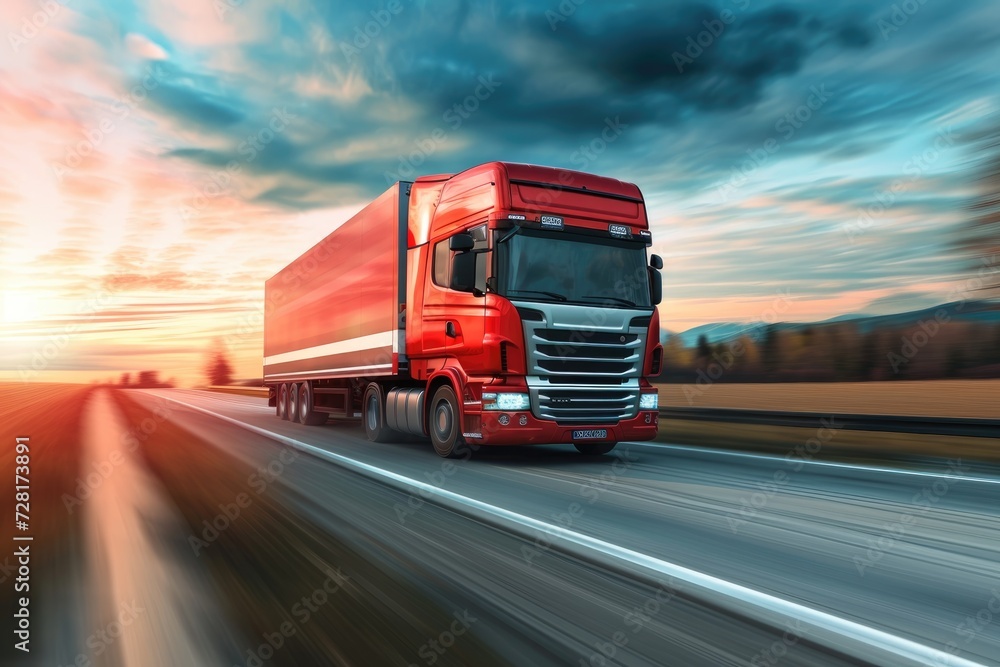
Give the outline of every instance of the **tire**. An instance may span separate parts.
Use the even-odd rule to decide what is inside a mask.
[[[317,412],[312,409],[314,402],[313,390],[310,382],[305,382],[299,385],[298,399],[297,403],[298,407],[297,421],[302,424],[307,425],[319,425],[324,424],[327,420],[328,414],[321,412]]]
[[[282,383],[278,388],[278,395],[276,403],[276,409],[277,415],[281,420],[289,420],[289,385],[286,383]]]
[[[466,448],[461,434],[460,415],[457,398],[453,389],[448,385],[443,385],[436,390],[430,406],[428,428],[434,448],[437,454],[446,458],[453,458],[465,452]]]
[[[615,442],[607,442],[603,443],[573,443],[578,452],[584,455],[591,456],[598,456],[607,454],[614,449],[617,443]]]
[[[288,386],[288,399],[286,415],[288,420],[293,422],[297,422],[298,408],[298,395],[299,385],[296,383],[290,383]]]
[[[367,439],[372,442],[385,443],[389,442],[400,437],[400,433],[388,427],[385,423],[385,400],[381,386],[373,382],[367,386],[362,403],[362,418]]]

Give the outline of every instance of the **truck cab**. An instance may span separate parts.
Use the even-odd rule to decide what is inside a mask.
[[[651,240],[643,198],[637,186],[612,179],[573,171],[495,161],[455,175],[419,177],[410,188],[407,242],[406,355],[410,377],[425,386],[424,429],[441,455],[452,456],[459,445],[572,443],[583,453],[605,453],[621,440],[649,440],[657,434],[658,396],[648,380],[660,372],[659,320],[656,305],[661,299],[661,259],[647,253]]]

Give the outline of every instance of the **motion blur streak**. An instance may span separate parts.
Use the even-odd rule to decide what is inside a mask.
[[[801,460],[802,465],[823,466],[872,473],[946,479],[987,484],[1000,484],[1000,478],[973,477],[917,470],[911,470],[825,461],[811,460]],[[785,460],[779,457],[706,448],[698,448],[667,444],[643,443],[635,443],[631,446],[651,447],[714,454],[716,455],[757,459],[767,461],[780,462]]]
[[[85,512],[92,612],[90,618],[117,617],[106,633],[94,635],[85,648],[95,656],[120,652],[123,664],[158,667],[175,664],[221,664],[221,657],[216,654],[216,638],[205,631],[219,615],[196,568],[171,556],[182,551],[164,548],[184,540],[182,524],[162,488],[144,467],[135,448],[121,447],[128,429],[105,390],[94,394],[83,421],[84,470],[100,471],[103,478],[86,501],[93,505]]]
[[[617,559],[646,569],[656,574],[681,580],[701,590],[688,592],[738,613],[750,614],[778,629],[795,618],[812,626],[807,634],[816,642],[859,659],[879,663],[891,658],[893,664],[930,664],[960,667],[981,667],[981,664],[842,618],[671,563],[549,523],[544,522],[328,451],[310,444],[257,427],[198,406],[169,397],[171,401],[365,474],[435,497],[439,503],[454,510],[482,519],[529,539],[536,538],[539,533],[563,540],[562,550],[573,555]],[[650,581],[656,581],[656,576],[646,575]]]

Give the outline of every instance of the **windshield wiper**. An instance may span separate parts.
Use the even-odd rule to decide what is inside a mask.
[[[558,301],[564,302],[567,301],[567,297],[561,294],[553,292],[537,290],[512,289],[507,291],[510,293],[516,292],[523,293],[528,293],[541,294],[552,298]]]
[[[636,303],[630,300],[622,298],[612,296],[596,295],[585,295],[580,298],[595,299],[603,299],[610,300],[626,305],[630,307],[635,307],[638,305]]]

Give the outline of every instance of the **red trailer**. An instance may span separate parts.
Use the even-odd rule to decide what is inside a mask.
[[[265,283],[264,379],[278,417],[315,425],[331,416],[362,420],[368,439],[385,442],[402,433],[429,436],[440,456],[457,456],[468,450],[464,445],[572,443],[584,454],[609,452],[619,440],[651,440],[657,431],[657,393],[647,380],[659,373],[662,348],[659,344],[660,257],[646,254],[651,241],[643,198],[637,186],[590,174],[528,165],[492,162],[455,175],[426,176],[394,186]]]

